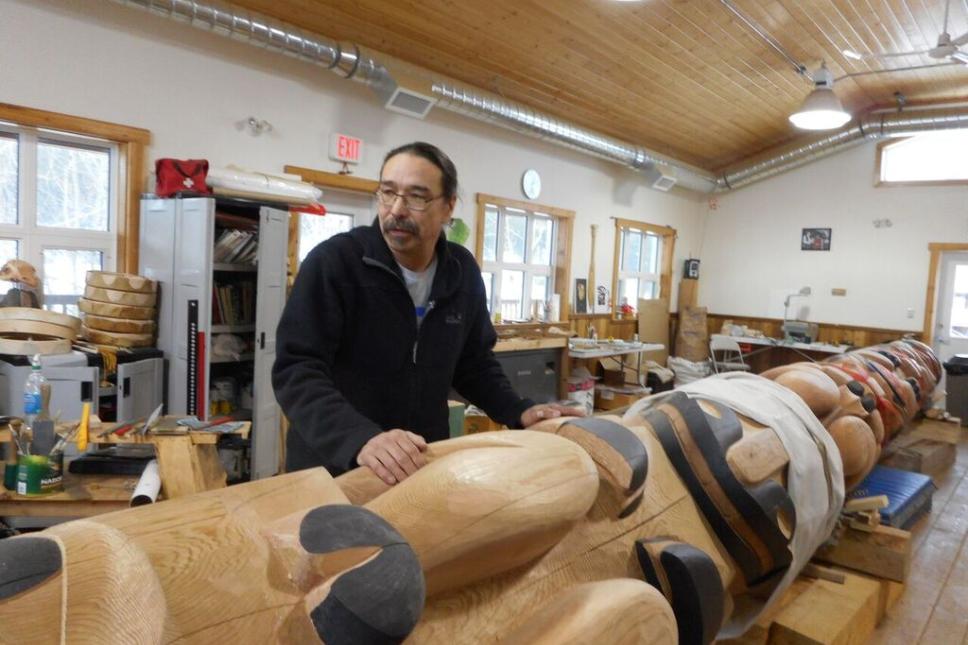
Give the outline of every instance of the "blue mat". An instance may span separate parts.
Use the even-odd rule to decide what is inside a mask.
[[[931,478],[924,474],[891,468],[877,465],[855,490],[848,495],[848,499],[852,499],[882,495],[887,495],[890,504],[880,511],[882,523],[898,528],[907,529],[923,515],[931,510],[932,498],[935,487]]]

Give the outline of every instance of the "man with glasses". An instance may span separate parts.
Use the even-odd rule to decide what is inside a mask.
[[[447,395],[451,386],[494,419],[515,429],[575,411],[555,404],[538,405],[515,394],[492,351],[496,336],[487,312],[483,280],[474,257],[462,246],[447,242],[443,232],[452,215],[457,200],[457,171],[451,159],[435,146],[418,141],[392,150],[384,159],[377,196],[378,215],[373,224],[335,236],[315,247],[304,260],[277,329],[277,358],[272,372],[276,396],[291,423],[287,441],[287,471],[323,465],[335,476],[358,465],[367,466],[389,485],[401,481],[424,465],[427,442],[449,437]]]

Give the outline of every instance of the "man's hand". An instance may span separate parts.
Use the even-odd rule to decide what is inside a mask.
[[[391,486],[404,480],[426,464],[426,459],[422,453],[427,450],[427,443],[420,435],[400,429],[394,429],[380,433],[367,442],[360,451],[357,457],[357,463],[370,469],[387,484]]]
[[[524,411],[521,416],[521,424],[524,429],[541,421],[562,416],[584,417],[585,413],[583,409],[575,407],[564,406],[556,403],[550,403],[546,404],[539,404],[531,407]]]

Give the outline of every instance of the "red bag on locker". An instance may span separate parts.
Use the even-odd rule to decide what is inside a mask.
[[[160,158],[155,162],[156,180],[155,194],[161,197],[166,197],[183,192],[210,194],[211,191],[206,184],[206,178],[209,165],[207,160],[183,160],[168,158]]]

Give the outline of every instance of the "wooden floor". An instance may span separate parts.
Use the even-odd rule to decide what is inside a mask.
[[[967,428],[959,444],[956,462],[946,473],[935,480],[938,488],[934,495],[932,511],[913,528],[913,558],[907,587],[870,642],[879,645],[968,645],[968,535],[968,439]]]

